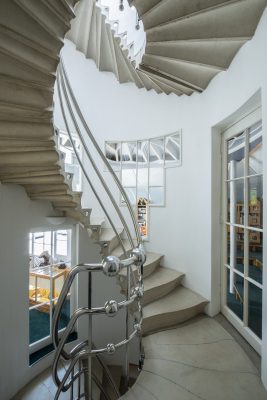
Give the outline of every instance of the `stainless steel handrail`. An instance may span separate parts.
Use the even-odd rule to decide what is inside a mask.
[[[134,211],[126,193],[120,181],[114,172],[110,164],[107,160],[96,140],[93,135],[82,113],[75,97],[67,75],[63,60],[61,59],[60,63],[61,69],[65,79],[66,85],[70,94],[70,96],[76,111],[81,121],[81,122],[85,129],[87,134],[94,146],[94,147],[102,160],[105,166],[110,173],[115,182],[117,187],[124,199],[131,217],[135,232],[137,243],[137,245],[141,244],[142,240],[140,232]]]
[[[72,373],[76,364],[80,360],[85,359],[89,356],[94,356],[98,354],[111,353],[111,348],[113,353],[117,349],[129,343],[136,336],[140,333],[140,329],[135,329],[130,335],[128,339],[125,339],[120,342],[116,344],[108,344],[107,347],[99,349],[93,349],[90,351],[84,349],[75,355],[66,371],[64,376],[61,381],[56,381],[58,388],[58,393],[64,392],[68,390],[71,386],[73,381],[75,381],[80,375],[82,371],[79,371],[73,375],[73,379],[71,379],[65,386],[65,384],[69,377]],[[60,354],[56,353],[54,364],[58,365]],[[139,323],[142,324],[142,318]],[[53,376],[54,378],[54,371]]]
[[[60,63],[59,68],[59,74],[61,79],[61,83],[67,106],[68,111],[71,117],[79,138],[82,144],[86,154],[89,158],[90,162],[107,194],[120,219],[122,223],[132,248],[134,247],[134,243],[132,239],[130,231],[119,207],[116,202],[114,197],[112,193],[101,174],[99,169],[96,164],[87,146],[80,129],[76,119],[69,99],[65,82],[65,78],[62,72],[62,66]]]
[[[126,255],[126,251],[121,237],[118,232],[113,222],[102,201],[100,197],[94,187],[87,173],[79,155],[76,148],[75,144],[73,140],[69,126],[64,108],[62,94],[60,88],[60,82],[62,82],[62,77],[59,73],[57,80],[57,86],[60,104],[62,114],[64,122],[66,126],[67,132],[73,148],[76,157],[82,170],[85,177],[90,187],[93,192],[103,211],[115,234],[118,239],[121,246],[125,255]]]
[[[117,348],[125,346],[125,366],[126,384],[128,385],[129,362],[128,349],[129,344],[135,336],[139,336],[141,342],[141,327],[143,316],[140,300],[143,293],[143,265],[145,261],[145,256],[141,236],[135,214],[126,193],[119,180],[91,132],[82,114],[71,87],[62,61],[61,59],[57,77],[57,86],[60,105],[63,118],[72,147],[86,179],[110,224],[123,250],[125,259],[121,260],[112,256],[106,257],[100,264],[80,264],[73,268],[65,281],[56,305],[52,327],[53,340],[56,350],[53,368],[53,377],[58,389],[55,399],[59,397],[60,393],[69,390],[73,399],[74,382],[78,380],[79,399],[80,395],[81,376],[84,374],[88,386],[84,397],[92,399],[92,378],[96,383],[102,392],[102,385],[93,377],[92,364],[92,357],[96,357],[103,367],[105,364],[101,358],[101,354],[106,353],[112,354]],[[125,339],[115,344],[108,344],[102,348],[94,348],[92,341],[92,315],[99,314],[115,315],[121,308],[126,308],[126,328]],[[107,276],[116,276],[123,268],[127,269],[126,301],[117,302],[113,300],[107,301],[103,307],[92,307],[92,282],[93,272],[102,270]],[[84,150],[98,178],[114,208],[122,224],[131,246],[131,256],[127,258],[127,253],[123,242],[109,214],[89,177],[80,157],[71,133],[68,118],[70,119],[76,130]],[[88,275],[88,306],[77,309],[73,314],[60,340],[58,335],[60,318],[63,306],[75,278],[81,271],[86,271]],[[81,122],[90,140],[101,159],[113,178],[119,191],[124,198],[133,224],[138,247],[136,248],[126,221],[110,190],[90,152],[80,129]],[[79,343],[68,352],[64,349],[66,342],[78,319],[83,315],[88,315],[89,329],[88,339]],[[133,330],[129,327],[129,307],[136,300],[138,304],[139,318],[135,320]],[[58,364],[61,357],[71,362],[61,380],[58,374]],[[117,396],[120,395],[115,383],[107,368],[104,368]],[[138,285],[132,269],[133,264],[137,265],[138,275]],[[81,361],[87,359],[87,368],[83,367]],[[103,392],[107,400],[109,396]],[[79,367],[77,372],[77,362]]]

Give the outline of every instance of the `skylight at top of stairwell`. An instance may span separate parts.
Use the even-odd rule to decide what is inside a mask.
[[[121,38],[121,42],[124,48],[128,48],[130,58],[136,62],[137,67],[140,63],[143,55],[145,51],[146,41],[146,36],[143,25],[142,21],[139,21],[138,15],[135,7],[133,6],[130,7],[127,0],[98,0],[97,5],[102,8],[102,13],[106,15],[108,21],[113,27],[113,28]]]

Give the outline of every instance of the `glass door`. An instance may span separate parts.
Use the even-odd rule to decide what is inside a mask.
[[[262,127],[260,109],[258,109],[223,133],[223,227],[222,294],[222,312],[254,348],[257,352],[261,353],[262,321],[262,282],[263,260],[263,179],[262,156]]]
[[[29,267],[29,335],[30,353],[32,353],[52,342],[52,319],[55,306],[57,302],[65,280],[70,272],[71,262],[71,229],[65,229],[62,230],[29,233],[29,256],[30,260]],[[64,329],[69,321],[70,317],[70,292],[63,307],[59,325],[60,329]]]

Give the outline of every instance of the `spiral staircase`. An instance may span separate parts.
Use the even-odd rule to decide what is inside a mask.
[[[83,209],[81,203],[81,193],[72,191],[72,175],[64,171],[64,161],[57,145],[58,139],[53,124],[53,93],[60,53],[65,35],[71,27],[70,22],[75,15],[74,10],[77,0],[0,0],[0,80],[1,84],[0,99],[0,178],[1,184],[18,184],[23,186],[31,199],[51,202],[57,215],[67,216],[75,220],[88,230],[94,241],[100,245],[100,251],[103,256],[112,255],[123,261],[126,255],[130,256],[133,247],[125,235],[125,230],[118,228],[118,237],[111,228],[103,227],[103,221],[94,221],[91,217],[91,209]],[[197,71],[205,70],[205,79],[200,82],[175,76],[169,67],[165,70],[157,64],[152,64],[147,52],[152,47],[160,53],[161,44],[154,48],[150,39],[159,42],[163,40],[162,36],[147,32],[148,42],[146,54],[140,67],[137,70],[128,58],[128,52],[121,49],[120,41],[105,22],[105,18],[93,1],[87,10],[93,17],[95,22],[87,26],[88,36],[83,36],[77,27],[73,26],[74,37],[84,40],[83,46],[79,41],[78,48],[84,52],[86,45],[86,56],[94,58],[100,70],[113,70],[120,82],[133,81],[139,86],[165,93],[190,94],[196,90],[201,92],[212,78],[221,69],[198,66]],[[145,344],[150,353],[154,340],[157,348],[157,332],[171,328],[203,313],[207,303],[205,299],[181,285],[183,274],[173,269],[160,266],[163,255],[148,252],[146,261],[143,266],[144,296],[141,302],[143,309],[143,332],[145,336]],[[232,7],[245,7],[241,18],[247,18],[244,31],[240,28],[236,35],[237,39],[229,39],[231,45],[224,46],[218,38],[224,35],[218,28],[216,39],[205,36],[199,47],[208,52],[205,44],[212,42],[213,56],[220,54],[227,67],[240,46],[254,33],[257,23],[265,5],[265,1],[253,0],[253,6],[248,17],[247,8],[248,0],[242,1],[212,2],[217,4],[207,8],[207,1],[200,2],[207,13],[219,13],[219,21],[222,15],[220,11]],[[172,7],[179,2],[161,1],[145,1],[134,2],[141,17],[146,18],[145,25],[156,32],[166,30],[160,26],[177,23],[168,21],[169,15],[165,8],[167,4]],[[145,374],[141,372],[136,385],[121,398],[145,400],[155,396],[150,394],[143,381]],[[183,6],[186,22],[203,18],[204,12]],[[121,286],[122,294],[126,289],[127,273],[123,269],[118,276],[118,282]],[[158,19],[159,28],[155,28],[151,19],[157,9],[164,20]],[[148,367],[155,378],[159,373],[157,364]],[[174,36],[166,35],[167,47],[171,49]],[[189,46],[193,54],[197,55],[195,44],[191,37]],[[200,33],[184,26],[183,28],[202,38]],[[182,18],[175,7],[176,13],[172,10],[171,15],[176,18]],[[138,266],[133,266],[133,275],[137,277],[139,273]],[[166,340],[171,340],[175,329],[166,334]],[[177,49],[182,47],[187,55],[188,47],[183,47],[184,43],[179,42]],[[197,64],[199,62],[186,60],[185,65]],[[87,14],[82,12],[77,18],[86,18]],[[89,37],[96,41],[88,46]],[[200,56],[205,58],[204,53],[199,50]],[[231,11],[236,8],[231,9],[230,15],[237,15]],[[137,311],[133,306],[131,313]],[[108,398],[103,392],[101,397]],[[172,393],[169,398],[176,398]],[[81,7],[86,3],[82,0]],[[157,59],[163,56],[157,55]]]
[[[184,94],[189,95],[195,92],[200,93],[204,91],[210,82],[218,73],[227,69],[240,47],[253,37],[260,18],[267,4],[266,0],[209,0],[193,1],[181,0],[177,1],[171,0],[128,0],[129,4],[136,7],[139,17],[143,23],[146,36],[146,48],[140,65],[136,68],[135,62],[131,60],[130,48],[125,45],[125,41],[117,33],[113,21],[109,21],[107,8],[101,6],[101,1],[82,0],[77,9],[77,17],[72,23],[72,28],[67,36],[86,57],[94,59],[99,70],[113,72],[120,83],[129,82],[134,82],[138,88],[154,89],[158,93],[175,94],[179,96]]]

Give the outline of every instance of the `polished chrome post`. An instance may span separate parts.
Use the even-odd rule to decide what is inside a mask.
[[[125,382],[125,386],[126,390],[128,390],[129,384],[129,344],[127,341],[125,352],[125,378],[126,378]],[[131,267],[128,267],[127,270],[127,291],[126,295],[127,297],[127,301],[129,301],[131,293],[130,294],[131,288],[131,276],[130,271]],[[126,310],[126,339],[128,342],[129,336],[129,308],[127,305]]]
[[[74,386],[73,382],[74,372],[74,368],[76,367],[74,367],[71,374],[71,382],[72,382],[70,390],[70,400],[74,400],[74,395],[73,397],[74,393]]]
[[[81,394],[81,375],[79,375],[78,382],[78,400],[80,400]],[[82,369],[82,364],[80,359],[78,363],[79,373]]]
[[[90,353],[92,350],[92,314],[89,314],[88,325],[88,353],[89,351],[88,360],[88,400],[92,400],[92,357]],[[92,309],[92,274],[93,273],[89,272],[88,277],[88,309]]]

